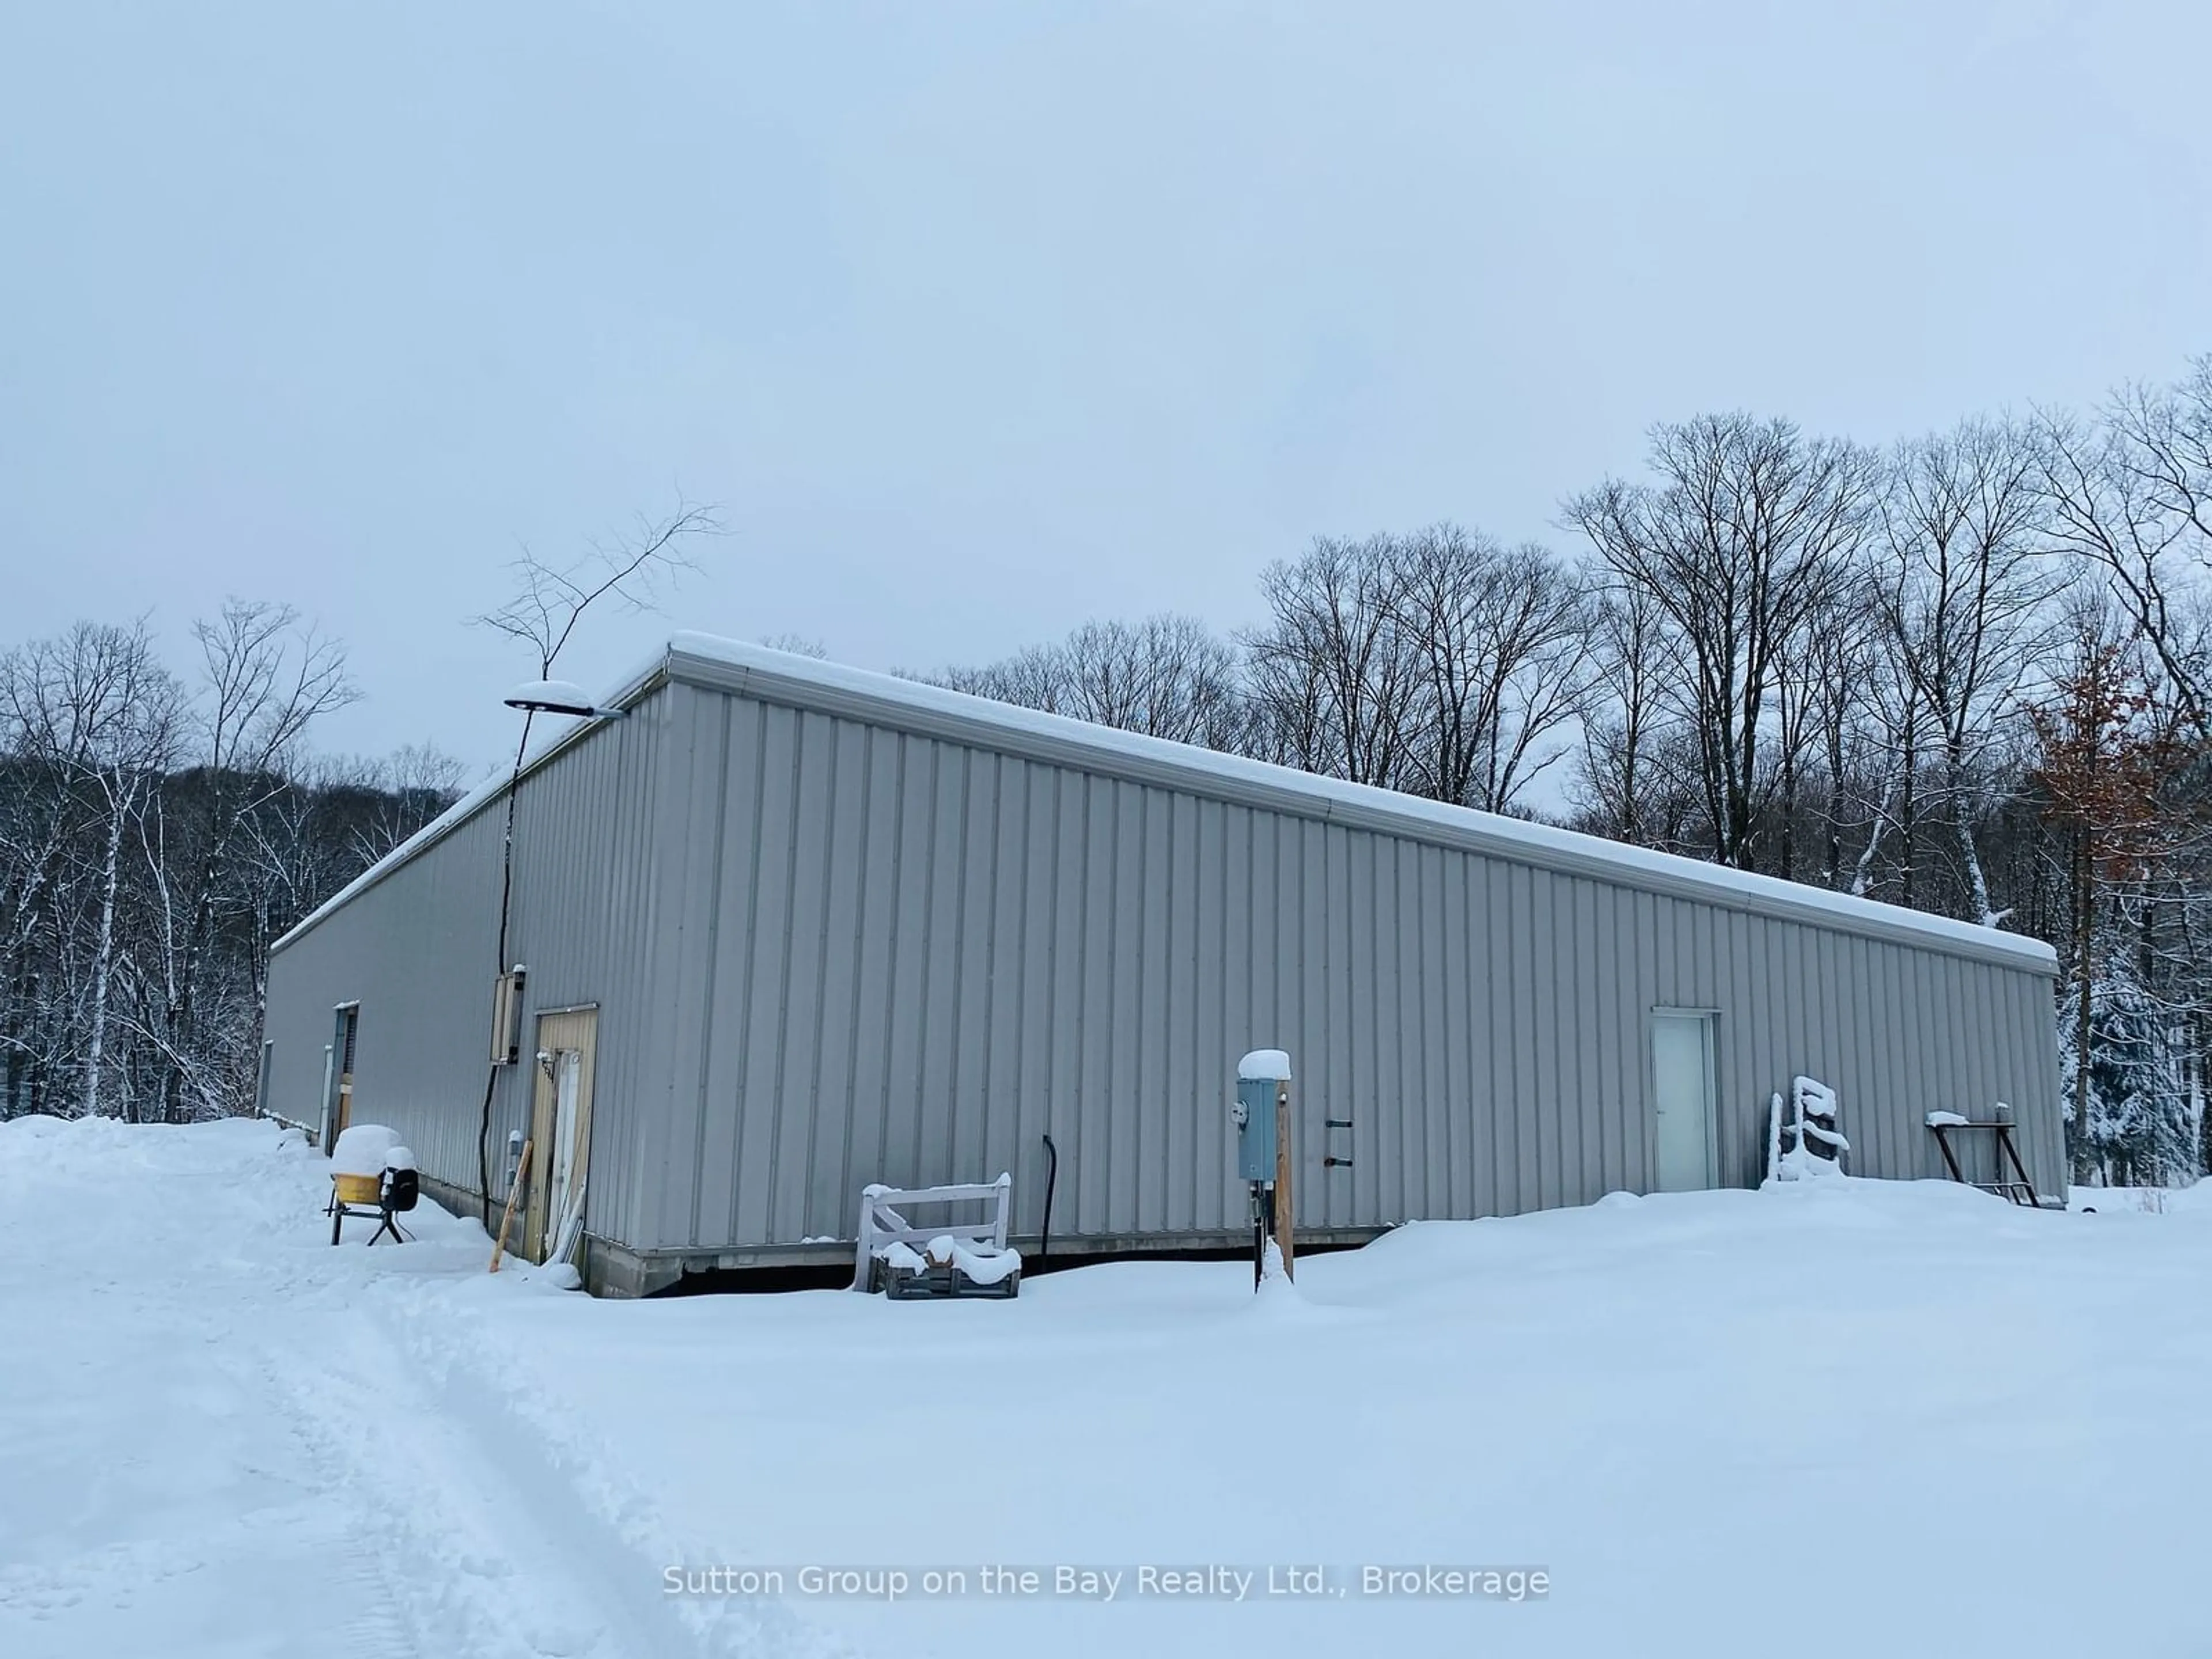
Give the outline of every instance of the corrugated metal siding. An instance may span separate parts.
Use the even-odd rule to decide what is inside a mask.
[[[278,951],[271,960],[266,1036],[274,1042],[271,1109],[311,1124],[317,1120],[333,1004],[360,1001],[355,1121],[386,1122],[401,1132],[428,1175],[469,1191],[477,1187],[477,1131],[488,1068],[505,812],[495,805],[470,819]],[[655,918],[678,900],[647,850],[669,817],[662,799],[670,771],[663,755],[677,739],[674,702],[664,690],[641,703],[629,720],[599,726],[525,778],[518,793],[508,958],[529,967],[522,1042],[530,1054],[538,1011],[592,1003],[601,1006],[592,1134],[591,1206],[595,1230],[633,1229],[651,1194],[643,1192],[655,1122],[665,1117],[665,1042],[657,1044],[644,1017],[653,994],[673,995],[650,957]],[[526,1060],[501,1072],[494,1102],[491,1157],[495,1200],[501,1198],[507,1130],[526,1127],[532,1068]],[[656,1097],[657,1112],[641,1120],[638,1103]]]
[[[2047,975],[1672,896],[744,696],[673,687],[691,733],[679,833],[657,841],[684,899],[667,1027],[682,1065],[665,1089],[666,1124],[640,1130],[640,1194],[619,1236],[637,1247],[709,1250],[849,1235],[857,1188],[874,1179],[915,1185],[1016,1173],[1022,1231],[1040,1221],[1042,1133],[1060,1149],[1056,1237],[1234,1231],[1244,1224],[1224,1111],[1234,1059],[1248,1047],[1286,1046],[1297,1064],[1302,1224],[1363,1227],[1424,1216],[1514,1213],[1650,1184],[1650,1013],[1656,1006],[1716,1011],[1721,1179],[1751,1185],[1761,1170],[1769,1097],[1802,1071],[1838,1087],[1861,1173],[1906,1176],[1941,1173],[1925,1111],[2020,1106],[2033,1172],[2049,1191],[2060,1183]],[[1320,1167],[1330,1147],[1354,1157],[1349,1170]],[[1324,1136],[1324,1117],[1352,1118],[1352,1132]]]
[[[1060,1149],[1055,1237],[1237,1233],[1245,1224],[1224,1114],[1235,1058],[1251,1046],[1288,1047],[1298,1069],[1301,1224],[1363,1228],[1413,1218],[1512,1213],[1650,1183],[1650,1017],[1654,1007],[1716,1012],[1721,1180],[1747,1186],[1759,1176],[1769,1097],[1802,1071],[1838,1087],[1859,1172],[1909,1177],[1942,1172],[1924,1113],[2016,1106],[2033,1175],[2048,1192],[2063,1181],[2048,974],[1718,904],[1161,782],[682,682],[654,690],[628,720],[598,727],[526,779],[519,799],[511,957],[529,964],[528,1007],[601,1006],[590,1201],[592,1231],[636,1249],[712,1251],[849,1236],[859,1186],[1016,1176],[1021,1231],[1040,1223],[1042,1133]],[[403,864],[278,952],[270,973],[271,1107],[313,1121],[335,1002],[360,1000],[359,1115],[393,1123],[437,1178],[473,1188],[497,917],[501,813],[491,809]],[[495,1107],[495,1175],[530,1099],[526,1066],[502,1075]]]

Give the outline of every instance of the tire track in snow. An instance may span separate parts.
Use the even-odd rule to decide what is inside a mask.
[[[85,1659],[85,1655],[266,1651],[376,1659],[793,1659],[851,1651],[780,1601],[740,1604],[665,1595],[659,1569],[703,1553],[674,1547],[653,1501],[611,1467],[585,1419],[524,1387],[492,1335],[520,1284],[486,1283],[478,1239],[445,1238],[404,1253],[329,1249],[316,1215],[328,1188],[324,1164],[242,1124],[179,1134],[122,1133],[98,1123],[0,1133],[0,1176],[11,1188],[0,1231],[14,1273],[0,1296],[15,1327],[46,1334],[0,1367],[22,1408],[0,1435],[0,1536],[28,1547],[0,1566],[0,1654],[6,1659]],[[114,1217],[148,1218],[117,1236]]]
[[[318,1320],[305,1327],[288,1322],[285,1346],[263,1341],[235,1362],[297,1447],[324,1489],[318,1507],[341,1519],[320,1553],[329,1577],[325,1600],[342,1651],[406,1659],[465,1655],[471,1659],[526,1658],[533,1650],[512,1645],[484,1592],[471,1593],[465,1577],[484,1576],[481,1523],[473,1524],[418,1482],[419,1438],[404,1426],[386,1428],[413,1412],[403,1378],[397,1389],[362,1345],[333,1321]],[[289,1351],[289,1341],[317,1334],[312,1362]]]
[[[652,1659],[687,1650],[641,1638],[633,1619],[605,1601],[594,1575],[538,1513],[536,1494],[517,1489],[502,1467],[446,1414],[441,1392],[408,1364],[380,1321],[360,1312],[287,1334],[317,1340],[260,1346],[256,1357],[270,1397],[288,1419],[355,1522],[345,1544],[360,1560],[354,1581],[368,1591],[368,1607],[402,1610],[413,1642],[398,1652],[471,1659]],[[366,1611],[355,1638],[363,1656],[394,1651],[376,1643],[387,1634]]]
[[[513,1487],[547,1515],[562,1516],[560,1531],[569,1559],[597,1585],[600,1606],[626,1610],[640,1630],[654,1632],[652,1652],[694,1659],[848,1659],[854,1650],[841,1638],[805,1620],[789,1604],[775,1598],[733,1595],[712,1599],[669,1595],[662,1587],[662,1569],[683,1561],[712,1559],[712,1553],[672,1537],[649,1498],[616,1471],[586,1430],[549,1395],[519,1389],[464,1311],[443,1308],[435,1320],[422,1318],[428,1298],[416,1294],[410,1317],[391,1320],[389,1330],[425,1375],[438,1378],[442,1414],[461,1426]]]

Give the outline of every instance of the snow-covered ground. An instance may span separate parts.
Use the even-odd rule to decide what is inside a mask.
[[[0,1125],[0,1656],[776,1656],[832,1652],[1035,1659],[1447,1653],[1619,1655],[2174,1654],[2212,1651],[2199,1575],[2211,1501],[2212,1193],[2090,1214],[2029,1213],[1956,1187],[1852,1182],[1638,1200],[1501,1222],[1412,1226],[1361,1253],[1302,1261],[1296,1290],[1255,1300],[1248,1267],[1158,1264],[1113,1266],[1034,1279],[1013,1304],[898,1304],[839,1292],[599,1304],[517,1272],[488,1277],[482,1231],[424,1208],[416,1245],[331,1249],[319,1208],[327,1165],[260,1124],[165,1130],[29,1121]],[[1362,1595],[1364,1565],[1541,1567],[1544,1599]],[[1139,1568],[1319,1566],[1324,1594],[1198,1599],[1147,1591]],[[805,1566],[908,1570],[899,1601],[808,1595]],[[666,1593],[670,1570],[782,1569],[785,1595]],[[1055,1566],[1123,1573],[1112,1601],[1050,1595]],[[985,1566],[1038,1569],[1037,1594],[981,1595]],[[968,1595],[925,1595],[926,1567],[965,1568]]]

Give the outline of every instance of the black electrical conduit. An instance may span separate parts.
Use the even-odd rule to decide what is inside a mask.
[[[1051,1136],[1047,1133],[1041,1137],[1048,1157],[1048,1170],[1036,1271],[1042,1273],[1048,1254],[1049,1227],[1057,1169],[1057,1152]]]
[[[516,804],[535,710],[525,710],[525,719],[506,793],[497,952],[497,972],[502,975],[510,970],[507,957],[511,908]],[[495,1057],[489,1065],[480,1116],[479,1133],[480,1216],[486,1231],[490,1231],[491,1191],[489,1139],[492,1109],[501,1063]]]

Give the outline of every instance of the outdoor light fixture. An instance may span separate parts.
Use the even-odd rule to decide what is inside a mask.
[[[568,682],[544,680],[524,684],[510,691],[502,701],[509,707],[531,712],[614,720],[627,718],[628,711],[596,706],[580,687]]]

